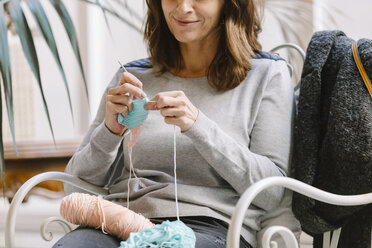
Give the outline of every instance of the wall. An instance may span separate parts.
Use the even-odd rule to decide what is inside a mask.
[[[324,1],[326,5],[326,11],[330,12],[334,16],[336,25],[330,25],[335,29],[339,29],[343,31],[350,37],[354,39],[367,38],[372,39],[372,29],[369,27],[372,22],[372,17],[371,13],[372,9],[372,0],[357,0],[353,1],[347,0],[317,0],[320,1]]]
[[[118,61],[124,64],[130,61],[148,56],[142,33],[136,31],[115,18],[108,16],[111,32],[108,29],[101,10],[95,7],[89,6],[87,18],[88,30],[88,39],[87,50],[88,48],[87,60],[89,75],[89,85],[91,92],[90,101],[91,99],[91,118],[95,117],[99,102],[106,87],[119,67]],[[144,1],[130,1],[130,6],[138,15],[142,17],[142,21],[136,21],[136,19],[131,17],[123,11],[129,19],[133,21],[135,25],[141,27],[144,16],[146,11]]]

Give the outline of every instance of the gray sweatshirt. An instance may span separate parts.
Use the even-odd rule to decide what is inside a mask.
[[[274,176],[287,176],[291,155],[292,126],[294,110],[293,99],[293,89],[285,61],[264,58],[252,59],[252,69],[242,83],[234,89],[223,92],[218,92],[210,87],[206,78],[181,78],[168,73],[155,77],[153,68],[129,67],[128,71],[138,77],[144,85],[143,89],[150,98],[160,92],[177,90],[181,90],[200,111],[195,123],[189,130],[183,133],[177,128],[177,176],[180,216],[210,216],[228,222],[240,195],[252,184],[264,178]],[[146,217],[176,217],[173,156],[173,126],[166,124],[158,111],[150,111],[137,142],[133,149],[132,159],[136,174],[145,186],[141,186],[136,178],[130,180],[130,208]],[[67,165],[66,171],[90,183],[108,188],[110,193],[107,199],[126,205],[129,164],[127,144],[129,140],[129,135],[119,136],[111,133],[104,125],[106,89],[96,117],[78,150]],[[262,227],[261,222],[267,212],[278,208],[284,196],[284,189],[280,187],[271,187],[258,195],[247,211],[242,230],[243,237],[254,246],[257,245],[256,234]],[[121,74],[120,69],[107,87],[113,88],[118,84]],[[66,186],[67,193],[76,189]],[[123,141],[124,152],[118,148]],[[287,223],[293,221],[286,218]],[[113,173],[119,176],[113,178]]]

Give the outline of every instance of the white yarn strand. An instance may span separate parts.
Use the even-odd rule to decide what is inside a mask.
[[[177,181],[177,166],[176,159],[177,161],[176,150],[176,127],[174,124],[173,140],[174,146],[173,144],[174,156],[174,176],[175,190],[175,194],[176,210],[177,220],[180,221],[179,214],[178,198]],[[126,206],[129,210],[129,201],[130,187],[130,183],[132,171],[133,171],[134,174],[134,167],[133,169],[130,165],[129,172],[129,178],[127,184],[127,206]],[[133,149],[128,147],[129,157],[130,163],[131,165],[131,150]],[[132,132],[130,132],[130,141],[132,137]],[[123,153],[124,151],[124,139],[123,141]]]
[[[132,168],[133,167],[129,166],[129,178],[127,184],[127,206],[126,206],[129,210],[129,205],[130,199],[129,201],[130,189],[130,183],[132,172]],[[131,156],[132,148],[129,148],[128,146],[129,162],[131,165]],[[130,138],[129,140],[133,139],[132,138],[132,132],[130,132]],[[124,138],[123,140],[123,154],[124,152]],[[125,160],[123,156],[123,158],[123,163]],[[125,167],[125,164],[124,165]]]
[[[176,171],[177,167],[176,160],[176,127],[174,124],[174,140],[173,138],[174,144],[174,174],[175,190],[175,196],[176,208],[177,220],[180,221],[179,216],[179,211],[178,200],[177,183],[177,176]]]

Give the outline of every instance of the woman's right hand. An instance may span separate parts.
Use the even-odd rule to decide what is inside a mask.
[[[132,109],[132,100],[130,96],[131,94],[133,97],[133,99],[146,97],[145,93],[142,90],[142,83],[132,74],[128,72],[124,72],[117,87],[109,89],[106,98],[105,126],[114,134],[121,135],[128,128],[118,123],[117,118],[118,113],[121,113],[124,117],[127,116]]]

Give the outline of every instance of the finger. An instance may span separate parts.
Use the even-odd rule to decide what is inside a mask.
[[[182,91],[167,91],[165,92],[161,92],[157,94],[154,98],[157,98],[162,96],[177,97],[181,96],[185,96],[185,93]]]
[[[181,99],[186,96],[185,95],[183,91],[166,91],[168,92],[163,92],[159,93],[150,100],[150,102],[146,103],[144,107],[148,110],[158,110],[165,107],[172,106],[185,105],[186,101]],[[176,99],[178,100],[173,100]]]
[[[151,100],[150,101],[144,104],[144,108],[147,110],[159,110],[159,108],[157,108],[156,103],[158,102]]]
[[[116,95],[127,94],[127,93],[131,94],[136,97],[141,98],[142,98],[146,97],[145,93],[139,88],[128,83],[126,83],[124,84],[119,86],[108,90],[108,95]]]
[[[112,111],[113,109],[113,114],[115,114],[115,115],[119,113],[123,115],[124,117],[128,115],[129,111],[130,112],[128,107],[127,105],[117,104],[111,102],[107,102],[108,106]]]
[[[127,95],[107,95],[106,97],[106,101],[108,101],[118,104],[128,105],[128,107],[131,103],[131,100],[129,96]]]
[[[128,72],[124,72],[121,77],[120,82],[119,80],[119,85],[124,85],[122,84],[129,83],[133,85],[133,86],[140,87],[142,89],[143,84],[142,83],[139,79],[132,74]]]
[[[160,110],[160,114],[164,117],[178,117],[185,116],[186,112],[184,109],[176,108],[164,108]]]
[[[106,100],[115,104],[119,104],[127,106],[129,112],[131,112],[133,107],[132,101],[130,97],[127,95],[108,95],[107,97],[106,95]]]
[[[159,109],[161,109],[165,107],[173,107],[182,106],[186,106],[186,102],[183,97],[178,96],[174,96],[161,95],[158,99],[156,105]]]
[[[182,126],[184,122],[183,123],[183,118],[181,117],[165,117],[164,119],[165,123],[178,126],[180,127]]]

